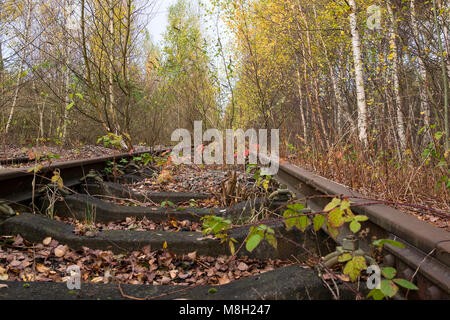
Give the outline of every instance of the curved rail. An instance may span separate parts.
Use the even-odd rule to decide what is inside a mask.
[[[368,216],[369,220],[366,224],[370,231],[366,239],[371,239],[374,235],[378,238],[394,239],[404,244],[406,248],[401,249],[386,245],[385,265],[396,266],[400,275],[409,280],[415,275],[419,288],[415,298],[424,299],[450,299],[450,233],[438,228],[400,211],[385,205],[375,205],[373,206],[359,206],[352,209],[358,213]],[[292,164],[282,163],[276,179],[290,188],[299,198],[303,198],[317,195],[344,196],[348,197],[356,204],[366,202],[360,198],[365,196],[351,190],[345,186],[309,172]],[[313,198],[308,201],[308,206],[314,211],[321,211],[330,200],[326,198]],[[339,235],[337,242],[341,244],[344,237],[352,232],[347,228]],[[361,246],[364,250],[368,250],[370,244],[368,240],[361,240]]]

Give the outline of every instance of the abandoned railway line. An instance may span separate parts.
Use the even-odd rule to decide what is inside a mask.
[[[85,247],[95,250],[109,250],[116,254],[129,253],[138,250],[145,250],[149,245],[152,250],[168,250],[177,255],[187,255],[194,251],[199,256],[230,256],[230,249],[227,244],[192,230],[167,231],[160,229],[145,232],[132,230],[103,230],[99,232],[85,232],[74,234],[74,226],[41,214],[31,214],[29,208],[32,201],[36,211],[44,212],[49,209],[61,219],[67,218],[86,219],[86,215],[95,212],[95,222],[105,224],[126,219],[147,219],[157,224],[168,221],[190,221],[185,224],[200,223],[201,218],[210,215],[229,218],[235,221],[251,215],[253,211],[266,207],[276,211],[286,203],[284,199],[265,199],[257,198],[236,203],[228,206],[198,207],[198,203],[209,199],[213,195],[196,192],[151,192],[140,194],[132,190],[128,185],[152,177],[154,167],[136,165],[133,160],[146,154],[159,155],[165,150],[150,151],[60,163],[41,168],[37,173],[26,169],[0,170],[0,200],[4,210],[0,214],[0,236],[15,236],[20,234],[22,238],[33,243],[40,243],[49,237],[74,250],[81,250]],[[113,283],[83,283],[81,293],[76,296],[69,294],[65,283],[45,282],[31,282],[26,289],[21,282],[0,281],[9,287],[0,291],[0,299],[34,297],[39,296],[43,299],[63,298],[116,299],[131,297],[138,299],[154,298],[169,299],[181,298],[200,299],[332,299],[333,295],[318,276],[316,270],[307,265],[308,256],[292,243],[300,243],[307,248],[316,248],[322,254],[331,252],[337,244],[341,246],[351,231],[347,230],[341,233],[335,242],[330,240],[325,227],[316,234],[285,230],[281,222],[272,225],[276,232],[278,245],[276,249],[264,242],[251,253],[240,247],[236,255],[257,261],[288,260],[293,258],[297,263],[281,264],[269,271],[240,277],[219,286],[205,283],[184,287],[170,284],[160,285],[125,284],[119,287]],[[383,251],[383,265],[395,267],[403,278],[414,281],[420,289],[416,292],[409,292],[407,298],[412,299],[450,299],[450,233],[418,220],[391,207],[380,204],[368,204],[364,197],[339,184],[313,174],[290,164],[282,163],[275,179],[280,185],[284,185],[300,199],[307,199],[307,206],[314,212],[321,212],[333,196],[346,196],[355,204],[354,211],[369,217],[363,228],[368,228],[367,240],[359,239],[359,247],[368,252],[371,237],[396,240],[406,246],[402,249],[387,245]],[[39,186],[48,185],[56,173],[61,178],[68,193],[52,198],[38,192]],[[237,228],[230,233],[240,246],[247,238],[246,230]],[[104,169],[111,164],[124,163],[121,175],[112,175]],[[123,206],[104,200],[109,198],[130,199],[136,204],[132,206]],[[352,291],[346,286],[340,286],[342,299],[354,298]],[[190,203],[187,208],[177,209],[176,204]],[[135,205],[143,202],[154,204],[150,206]]]

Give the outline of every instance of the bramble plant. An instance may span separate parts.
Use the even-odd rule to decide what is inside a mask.
[[[398,285],[399,286],[409,290],[418,290],[418,287],[409,281],[399,278],[394,278],[397,272],[396,268],[387,267],[380,270],[383,277],[378,288],[375,288],[370,291],[367,297],[376,300],[381,300],[394,297],[397,293],[399,289]],[[396,247],[401,248],[406,248],[402,243],[392,240],[386,239],[381,239],[373,242],[373,245],[382,248],[386,244]]]
[[[322,212],[314,213],[308,213],[309,211],[304,204],[298,203],[288,204],[281,220],[283,220],[287,229],[296,228],[304,233],[312,223],[314,231],[318,231],[325,226],[332,238],[336,240],[342,228],[346,223],[353,234],[358,233],[362,227],[361,222],[368,221],[368,217],[364,215],[355,215],[351,209],[352,203],[347,199],[334,198],[329,204],[327,204]],[[379,300],[386,298],[392,298],[399,290],[399,286],[411,290],[419,289],[412,283],[403,279],[395,278],[396,272],[395,268],[390,267],[382,269],[381,274],[384,278],[381,282],[381,286],[372,290],[367,297]],[[203,222],[203,233],[207,235],[212,234],[219,239],[222,239],[221,243],[228,242],[233,256],[235,253],[234,243],[236,240],[229,237],[228,233],[233,227],[231,221],[221,217],[213,216],[208,216],[201,219]],[[260,244],[264,240],[277,249],[277,241],[274,230],[265,224],[258,224],[250,227],[248,235],[245,241],[246,249],[250,252],[254,251]],[[354,250],[353,252],[345,252],[338,257],[338,262],[345,264],[343,267],[343,273],[349,276],[351,281],[355,282],[360,278],[362,271],[368,269],[365,257]],[[403,244],[389,239],[379,239],[372,244],[377,247],[382,247],[386,244],[402,248],[404,248]]]
[[[102,144],[106,147],[110,147],[110,146],[117,150],[121,150],[124,142],[122,136],[111,133],[108,133],[108,134],[101,137],[97,140],[97,144]]]
[[[253,171],[255,171],[254,175],[253,176],[256,181],[256,183],[258,187],[262,186],[266,192],[267,190],[268,192],[269,185],[272,178],[272,177],[268,175],[264,176],[261,175],[261,170],[257,165],[253,164],[249,164],[246,169],[246,173],[249,174]]]
[[[147,166],[149,163],[153,163],[153,157],[148,153],[146,153],[139,156],[133,158],[133,160],[137,163],[139,163],[143,165],[143,166]]]

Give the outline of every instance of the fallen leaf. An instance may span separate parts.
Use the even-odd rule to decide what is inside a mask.
[[[22,264],[21,263],[21,262],[17,260],[13,260],[9,265],[12,267],[17,267]]]
[[[42,243],[46,246],[50,244],[52,240],[52,238],[50,237],[48,237],[44,239]]]
[[[171,280],[169,277],[164,276],[164,278],[163,276],[160,282],[162,285],[169,284]]]
[[[222,276],[224,277],[219,278],[218,283],[219,281],[219,285],[222,285],[227,284],[231,282],[227,275]]]
[[[195,259],[196,261],[197,253],[195,250],[194,252],[190,253],[187,254],[187,255],[190,259],[194,261]]]
[[[49,268],[40,263],[37,263],[36,268],[37,271],[41,273],[47,273],[49,270]]]
[[[55,256],[59,258],[64,256],[67,250],[67,246],[60,245],[54,249],[54,252]]]
[[[238,266],[238,269],[241,271],[247,271],[249,267],[248,266],[248,265],[243,262],[240,262]]]
[[[178,271],[176,270],[171,270],[169,273],[171,278],[173,279],[176,278]]]

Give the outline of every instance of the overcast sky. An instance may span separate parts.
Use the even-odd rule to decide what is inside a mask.
[[[154,13],[152,14],[153,18],[148,25],[148,29],[153,38],[154,42],[159,43],[163,38],[163,34],[166,29],[168,21],[168,11],[169,7],[177,2],[177,0],[155,0],[156,4],[154,9]],[[187,2],[191,4],[192,7],[197,8],[197,0],[187,0]]]
[[[170,6],[176,2],[176,0],[156,0],[157,2],[155,10],[154,18],[149,22],[148,29],[153,38],[154,42],[160,42],[163,38],[163,34],[165,31],[167,25],[167,21],[168,9]]]

